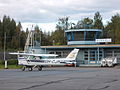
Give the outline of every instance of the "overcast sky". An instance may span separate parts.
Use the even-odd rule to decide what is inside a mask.
[[[3,17],[3,15],[8,15],[12,18],[13,18],[18,22],[19,20],[22,24],[24,29],[27,27],[31,28],[32,24],[38,24],[43,30],[47,29],[47,31],[50,30],[54,30],[55,26],[55,21],[56,23],[59,17],[69,16],[70,18],[70,20],[80,20],[86,17],[94,18],[93,17],[95,12],[99,11],[101,14],[103,18],[104,22],[110,20],[111,16],[112,16],[117,13],[120,13],[120,0],[0,0],[0,19],[4,18]]]

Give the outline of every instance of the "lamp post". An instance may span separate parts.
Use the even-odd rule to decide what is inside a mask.
[[[6,46],[6,31],[4,34],[4,57],[5,65],[5,69],[9,68],[7,66],[6,53],[5,55],[6,50],[5,52]]]

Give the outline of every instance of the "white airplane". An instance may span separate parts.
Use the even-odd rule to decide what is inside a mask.
[[[9,54],[18,55],[18,65],[22,65],[23,66],[22,70],[24,71],[27,67],[29,71],[31,71],[35,68],[37,67],[40,72],[42,69],[42,67],[47,66],[51,66],[49,65],[56,66],[60,66],[75,65],[76,63],[76,58],[79,51],[79,49],[75,49],[71,51],[69,55],[65,58],[49,58],[47,57],[59,56],[55,54],[39,54],[25,53],[11,53]],[[23,57],[20,56],[21,54],[22,56]]]

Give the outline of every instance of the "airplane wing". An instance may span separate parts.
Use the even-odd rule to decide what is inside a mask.
[[[26,55],[28,53],[22,53],[12,52],[8,54],[17,55]]]
[[[59,56],[55,54],[26,54],[32,56],[37,56],[48,57]]]
[[[18,55],[31,56],[35,56],[48,57],[55,57],[59,55],[53,54],[38,54],[26,53],[8,53],[14,55]]]

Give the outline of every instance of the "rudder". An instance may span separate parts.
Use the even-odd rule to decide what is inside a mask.
[[[75,60],[78,54],[79,50],[80,49],[75,49],[73,50],[72,50],[68,56],[65,58]]]

